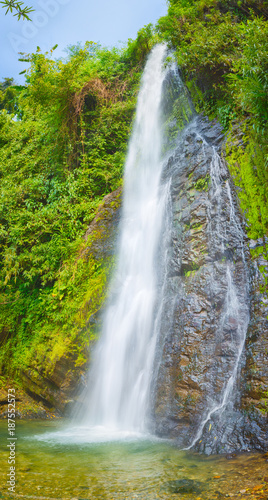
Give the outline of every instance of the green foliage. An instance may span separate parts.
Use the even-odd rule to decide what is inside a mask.
[[[57,360],[63,356],[75,356],[77,364],[83,364],[85,360],[85,349],[89,342],[95,339],[98,324],[95,318],[103,302],[107,288],[107,281],[112,263],[111,259],[105,262],[98,259],[89,251],[94,239],[99,239],[104,236],[97,233],[90,236],[91,240],[87,244],[82,240],[77,249],[67,261],[63,262],[62,266],[57,275],[54,285],[40,290],[34,290],[28,295],[21,287],[14,296],[15,302],[10,318],[10,301],[2,305],[2,317],[5,326],[10,328],[9,334],[10,338],[6,340],[1,352],[1,367],[4,372],[13,373],[30,365],[38,370],[42,366],[42,371],[48,373],[52,371]],[[23,318],[19,320],[18,313],[23,314]]]
[[[124,162],[142,66],[142,54],[137,55],[137,48],[132,40],[125,49],[103,49],[92,42],[71,49],[66,60],[53,61],[53,49],[44,55],[38,48],[36,53],[21,56],[32,63],[24,87],[13,86],[13,81],[4,81],[0,88],[0,174],[1,178],[0,215],[0,301],[1,305],[0,316],[1,369],[5,373],[12,373],[31,364],[51,370],[59,357],[74,353],[79,364],[83,362],[88,333],[94,338],[96,328],[87,323],[101,307],[107,286],[107,279],[112,262],[110,258],[103,262],[94,253],[85,249],[84,235],[88,226],[93,220],[103,197],[120,186]],[[103,233],[93,233],[86,247],[104,238]],[[150,34],[147,29],[147,43]]]
[[[0,1],[0,4],[3,4],[1,8],[6,8],[6,10],[5,14],[6,14],[10,11],[12,14],[14,10],[16,12],[12,15],[18,18],[18,20],[23,19],[31,20],[29,16],[27,15],[34,11],[32,8],[24,5],[24,2],[11,0],[2,0],[4,1]]]
[[[135,40],[129,39],[127,48],[125,52],[124,61],[127,62],[131,62],[136,65],[143,65],[144,61],[146,57],[149,53],[152,47],[158,40],[158,38],[153,29],[153,24],[149,24],[143,27],[140,31],[139,29],[137,36]]]
[[[0,110],[6,110],[10,114],[18,112],[18,94],[23,88],[23,87],[15,85],[13,78],[4,78],[3,82],[0,82]]]
[[[228,131],[229,127],[233,120],[235,120],[237,116],[231,104],[227,104],[227,105],[220,106],[217,110],[218,118],[223,127],[225,131]]]
[[[196,274],[196,270],[188,270],[190,271],[185,271],[185,277],[190,278],[188,277],[192,277]]]
[[[4,81],[2,82],[0,82],[0,90],[3,91],[4,91],[9,87],[14,84],[14,79],[12,78],[4,78]]]
[[[267,153],[267,146],[265,138],[258,136],[251,124],[246,122],[243,127],[243,141],[238,144],[233,139],[231,132],[230,132],[226,150],[227,155],[226,158],[235,183],[237,185],[241,207],[245,214],[249,225],[248,230],[248,236],[253,239],[259,238],[268,233],[268,205],[267,201],[268,181],[268,170],[265,166],[265,156]]]
[[[243,112],[250,114],[253,118],[253,124],[258,131],[262,131],[267,127],[268,119],[268,27],[267,22],[261,19],[255,19],[240,26],[242,38],[241,47],[241,57],[237,58],[233,65],[233,73],[228,75],[229,85],[235,100],[237,104]]]
[[[209,174],[208,174],[203,178],[198,179],[198,181],[194,184],[194,188],[197,190],[202,191],[207,191],[209,186],[210,178]]]

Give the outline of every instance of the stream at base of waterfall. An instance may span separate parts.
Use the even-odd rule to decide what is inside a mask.
[[[16,427],[18,449],[16,459],[16,493],[13,498],[59,499],[108,500],[154,500],[158,499],[167,500],[173,498],[188,500],[217,500],[228,496],[243,500],[266,499],[268,493],[267,470],[267,456],[259,454],[250,454],[210,457],[181,451],[167,443],[150,439],[126,439],[119,442],[91,443],[83,442],[77,443],[70,427],[68,433],[61,440],[57,431],[62,429],[63,421],[41,421],[24,422],[18,421]],[[0,464],[0,499],[7,500],[11,498],[8,492],[7,476],[9,451],[6,446],[7,421],[0,421],[0,441],[1,445]]]

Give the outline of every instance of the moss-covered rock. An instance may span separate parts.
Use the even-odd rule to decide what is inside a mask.
[[[101,320],[101,312],[107,292],[107,286],[114,263],[114,255],[119,219],[119,212],[121,201],[121,188],[118,188],[115,192],[105,196],[94,219],[88,228],[83,241],[77,252],[74,261],[63,266],[62,277],[54,288],[55,296],[62,304],[61,315],[57,323],[56,317],[50,324],[50,331],[46,328],[39,336],[38,341],[31,344],[27,359],[23,361],[26,366],[20,373],[22,386],[33,399],[40,402],[48,408],[55,408],[61,413],[70,407],[84,381],[90,355],[90,348],[98,336]],[[72,292],[61,298],[61,294],[68,286],[70,275],[74,283],[74,294],[78,289],[80,281],[82,292],[74,303]],[[67,329],[64,320],[68,323],[69,329]]]

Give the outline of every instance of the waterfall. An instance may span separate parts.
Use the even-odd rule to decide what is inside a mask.
[[[175,65],[165,68],[166,49],[165,45],[156,45],[150,54],[143,73],[132,134],[125,166],[123,198],[116,267],[104,313],[100,337],[93,351],[83,409],[83,423],[94,431],[95,440],[115,433],[143,432],[153,428],[155,433],[163,437],[175,437],[180,448],[189,449],[194,448],[207,453],[228,449],[236,426],[236,435],[231,446],[235,449],[240,438],[238,424],[241,414],[237,411],[238,381],[249,318],[247,265],[244,253],[244,235],[233,198],[227,170],[219,155],[222,138],[219,126],[210,124],[204,117],[196,115],[187,91],[183,85]]]
[[[134,126],[125,167],[122,215],[117,264],[115,275],[111,285],[110,297],[104,314],[102,332],[94,353],[89,376],[87,400],[87,409],[83,420],[89,425],[121,430],[144,430],[148,400],[157,336],[157,301],[159,284],[157,268],[159,264],[157,258],[166,210],[169,190],[168,183],[161,182],[162,163],[161,158],[161,105],[162,87],[167,71],[163,67],[166,51],[165,45],[156,45],[150,54],[143,74],[138,100]]]

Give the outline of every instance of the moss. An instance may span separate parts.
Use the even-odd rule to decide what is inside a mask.
[[[268,233],[268,206],[267,199],[268,177],[268,170],[264,168],[265,164],[265,158],[266,146],[261,138],[257,141],[256,133],[247,122],[242,125],[242,137],[239,141],[235,140],[236,136],[233,136],[231,129],[226,143],[226,159],[236,187],[241,207],[246,217],[248,224],[247,232],[250,239],[257,239],[262,237]]]
[[[196,183],[195,182],[194,187],[196,190],[203,191],[207,191],[209,187],[210,177],[208,173],[204,178],[202,178],[198,179]]]
[[[261,396],[259,409],[264,415],[268,415],[268,391],[264,391]]]
[[[100,324],[100,311],[106,298],[108,283],[114,264],[114,258],[109,246],[109,239],[115,229],[113,223],[113,217],[121,203],[121,191],[118,190],[102,203],[96,217],[90,226],[87,236],[87,240],[82,239],[70,258],[63,262],[54,286],[43,293],[41,297],[41,303],[35,311],[35,320],[31,326],[30,336],[26,338],[22,333],[5,345],[6,349],[2,353],[2,365],[8,366],[8,370],[14,374],[22,369],[26,371],[28,366],[40,371],[40,366],[44,375],[52,374],[57,361],[62,358],[73,357],[76,366],[82,366],[87,360],[89,343],[93,343],[98,335]],[[108,250],[104,251],[107,244]]]
[[[194,231],[199,231],[203,229],[203,224],[195,223],[191,225],[191,229],[196,230]]]
[[[199,268],[199,265],[194,262],[192,262],[191,265],[191,269],[185,269],[184,274],[185,277],[193,277],[195,275]]]

